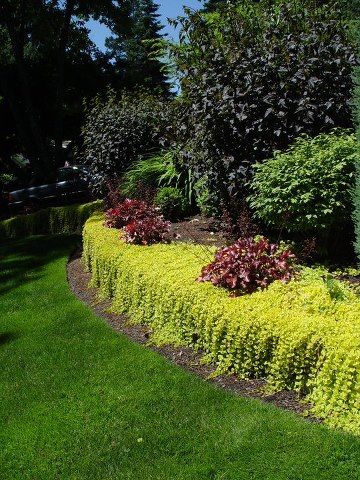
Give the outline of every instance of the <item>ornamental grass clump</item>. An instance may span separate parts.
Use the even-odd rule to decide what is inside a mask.
[[[221,249],[216,253],[214,261],[203,268],[200,277],[197,279],[202,282],[210,282],[216,286],[223,287],[231,291],[231,296],[237,296],[241,294],[254,292],[260,289],[264,289],[275,280],[288,281],[294,276],[294,264],[295,256],[287,249],[282,248],[277,244],[271,244],[267,239],[263,238],[256,239],[250,238],[241,238],[233,245]]]

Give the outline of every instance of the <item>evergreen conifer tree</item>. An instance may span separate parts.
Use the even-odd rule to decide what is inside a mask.
[[[164,36],[161,34],[162,26],[159,20],[160,16],[158,12],[159,5],[152,0],[131,0],[130,27],[126,35],[122,34],[121,18],[119,16],[119,25],[113,24],[112,29],[114,34],[112,38],[108,39],[107,44],[114,59],[115,64],[127,87],[144,86],[154,90],[157,89],[163,92],[167,92],[168,88],[162,62],[152,56],[154,48],[153,42],[160,39]]]

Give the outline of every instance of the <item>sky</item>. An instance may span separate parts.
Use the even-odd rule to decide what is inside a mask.
[[[167,33],[170,39],[177,39],[177,32],[167,23],[167,18],[175,18],[183,13],[183,5],[193,9],[197,9],[201,7],[203,2],[196,0],[158,0],[155,2],[159,4],[159,11],[161,23],[165,26],[163,33]],[[105,38],[109,35],[109,31],[106,27],[95,21],[90,21],[87,25],[90,30],[90,37],[100,50],[104,50]]]

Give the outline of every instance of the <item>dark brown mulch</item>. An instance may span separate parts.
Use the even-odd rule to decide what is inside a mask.
[[[205,245],[211,245],[220,247],[226,244],[226,239],[218,229],[216,221],[212,219],[198,215],[194,217],[186,219],[184,221],[173,223],[171,227],[171,233],[178,241],[195,243]]]
[[[345,275],[339,275],[334,278],[336,278],[341,281],[349,283],[351,286],[356,287],[360,287],[360,277],[358,276],[347,275],[343,274]]]
[[[212,377],[215,371],[214,366],[201,364],[201,354],[188,347],[178,347],[168,346],[158,347],[151,345],[147,345],[151,332],[149,327],[142,325],[131,325],[126,315],[117,315],[109,312],[111,300],[99,301],[97,289],[88,287],[91,277],[84,269],[79,250],[70,257],[67,267],[67,277],[72,292],[83,302],[90,306],[96,314],[104,319],[116,332],[124,334],[137,343],[144,345],[159,353],[174,363],[184,368],[202,378],[215,384],[219,387],[248,398],[256,398],[292,412],[304,415],[310,407],[295,392],[283,391],[270,395],[265,394],[266,379],[246,380],[240,380],[234,375],[223,375]],[[320,423],[320,420],[307,415],[305,418],[309,421]]]

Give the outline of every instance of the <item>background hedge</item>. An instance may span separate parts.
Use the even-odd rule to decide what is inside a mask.
[[[199,245],[175,244],[146,247],[127,245],[120,239],[118,230],[105,228],[102,216],[89,219],[83,229],[84,260],[87,267],[92,273],[92,284],[100,288],[102,295],[113,298],[113,310],[118,313],[127,313],[133,322],[150,324],[153,333],[152,342],[191,346],[204,350],[206,359],[216,364],[218,372],[234,372],[242,378],[268,378],[270,390],[290,389],[307,394],[307,399],[313,403],[313,412],[330,424],[360,434],[360,300],[347,286],[331,278],[324,270],[303,269],[300,279],[286,284],[275,282],[266,290],[236,298],[229,298],[227,291],[205,283],[195,282],[203,265],[212,260],[213,252]]]
[[[79,155],[81,161],[85,163],[91,174],[90,177],[93,190],[97,193],[105,192],[106,182],[120,176],[125,170],[142,156],[161,149],[161,141],[168,119],[169,102],[160,97],[154,96],[141,91],[129,93],[124,92],[119,96],[114,92],[110,90],[106,98],[97,97],[87,106],[85,124],[82,130],[82,138],[83,144]]]
[[[22,238],[33,235],[64,234],[80,233],[85,222],[93,213],[102,209],[103,205],[103,201],[96,201],[91,203],[80,205],[74,205],[58,207],[50,207],[29,215],[23,215],[11,218],[0,222],[0,240],[6,238]]]
[[[360,67],[356,67],[354,75],[355,85],[356,83],[355,92],[354,104],[355,110],[355,120],[357,124],[358,155],[357,168],[356,183],[354,193],[354,215],[353,215],[355,227],[355,250],[360,262]],[[360,51],[360,26],[358,29],[359,53]]]
[[[341,21],[341,12],[332,5],[322,5],[313,0],[274,1],[276,2],[244,0],[233,5],[226,4],[221,11],[208,15],[188,10],[187,15],[181,21],[180,44],[171,47],[172,57],[178,69],[181,84],[182,98],[174,131],[174,144],[183,163],[190,166],[197,179],[203,179],[211,194],[208,201],[217,209],[221,203],[227,207],[238,203],[246,193],[245,183],[250,178],[254,162],[266,159],[276,150],[284,151],[300,135],[305,133],[311,136],[330,131],[334,127],[352,128],[351,102],[353,85],[352,70],[356,63],[355,50],[345,23]]]

